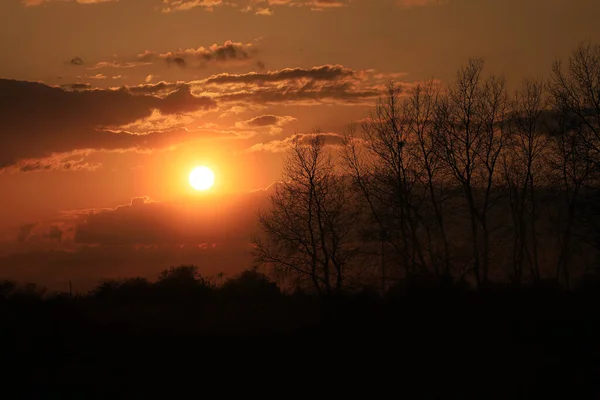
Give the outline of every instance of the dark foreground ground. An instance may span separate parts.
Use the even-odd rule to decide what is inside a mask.
[[[507,290],[484,292],[427,291],[423,293],[390,295],[384,298],[365,293],[324,302],[308,295],[284,296],[268,285],[257,291],[244,288],[153,290],[113,287],[84,297],[56,296],[43,300],[34,296],[16,295],[0,299],[1,326],[2,398],[111,398],[264,397],[403,398],[600,398],[600,296],[594,291],[568,292],[553,290]]]

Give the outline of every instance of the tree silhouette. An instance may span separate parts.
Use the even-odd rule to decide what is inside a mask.
[[[508,192],[510,210],[512,218],[513,244],[512,258],[513,270],[511,280],[517,284],[521,283],[525,263],[529,266],[530,276],[536,282],[541,279],[538,244],[538,234],[537,223],[539,216],[539,202],[536,195],[538,190],[548,185],[547,178],[548,172],[544,158],[547,154],[549,136],[543,129],[543,115],[547,110],[548,103],[543,82],[525,78],[520,89],[516,92],[511,111],[509,135],[506,150],[502,155],[502,171]]]
[[[336,174],[331,155],[326,150],[323,136],[316,133],[304,141],[298,136],[293,141],[290,152],[285,164],[282,181],[277,184],[275,192],[270,198],[271,206],[270,210],[261,212],[259,216],[259,225],[265,237],[255,239],[255,260],[260,264],[268,265],[277,277],[295,285],[304,286],[308,284],[320,295],[329,296],[341,291],[354,254],[352,244],[353,224],[356,218],[348,200],[347,189],[342,179]]]
[[[556,61],[553,67],[548,87],[551,95],[551,100],[558,119],[554,126],[551,163],[555,173],[555,183],[563,195],[564,203],[558,223],[560,251],[556,268],[556,279],[562,278],[566,285],[570,285],[572,247],[578,208],[581,202],[582,191],[591,185],[597,187],[600,164],[600,46],[589,43],[582,43],[573,51],[565,71],[562,61]],[[598,221],[591,230],[598,232]]]
[[[505,81],[501,78],[491,76],[486,79],[482,77],[484,62],[480,59],[473,59],[457,73],[456,81],[448,88],[447,93],[440,102],[437,113],[437,127],[442,146],[442,153],[447,168],[456,183],[462,190],[468,211],[472,248],[472,268],[476,281],[479,286],[488,282],[490,262],[490,234],[492,229],[488,215],[495,201],[493,189],[497,181],[499,157],[506,141],[506,120],[508,109],[508,102]]]

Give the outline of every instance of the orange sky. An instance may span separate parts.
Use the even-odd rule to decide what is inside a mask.
[[[0,68],[0,276],[16,277],[62,287],[67,280],[80,280],[82,287],[97,279],[135,274],[151,276],[172,264],[194,262],[209,272],[249,267],[248,244],[257,207],[264,203],[264,190],[279,177],[283,152],[291,135],[309,133],[318,127],[335,141],[349,123],[364,117],[384,84],[393,79],[408,86],[431,76],[446,82],[469,56],[483,56],[488,71],[504,74],[513,85],[526,76],[546,76],[555,57],[564,57],[580,40],[600,41],[600,1],[591,0],[84,0],[3,0],[0,4],[0,51],[3,61]],[[194,195],[187,183],[187,174],[195,165],[209,165],[218,179],[210,194]]]

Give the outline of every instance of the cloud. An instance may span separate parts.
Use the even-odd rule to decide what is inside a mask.
[[[338,83],[334,84],[317,85],[315,84],[303,85],[297,85],[283,88],[279,87],[254,88],[241,90],[223,94],[214,98],[222,102],[241,102],[261,104],[272,104],[283,103],[297,105],[312,105],[326,103],[347,104],[366,105],[371,104],[372,100],[380,95],[380,91],[368,88],[362,89],[351,83]]]
[[[207,137],[249,137],[265,128],[272,134],[280,132],[283,125],[294,121],[293,117],[283,117],[267,114],[243,121],[238,121],[235,126],[220,134],[216,129],[199,128],[199,121],[210,109],[224,116],[245,112],[262,110],[271,105],[309,105],[328,104],[370,106],[385,91],[384,78],[400,77],[393,73],[384,74],[350,69],[340,65],[323,65],[310,68],[287,68],[278,70],[240,74],[221,73],[202,80],[191,81],[146,83],[140,85],[107,89],[95,89],[88,83],[72,83],[55,88],[41,83],[0,79],[0,90],[4,95],[0,100],[0,123],[6,133],[0,136],[0,170],[12,166],[13,171],[73,170],[94,169],[98,166],[86,164],[85,160],[65,162],[56,159],[55,154],[67,154],[81,150],[106,150],[129,149],[139,151],[169,148],[182,142]],[[104,79],[105,75],[99,74],[93,77]]]
[[[136,86],[129,86],[125,89],[131,93],[158,96],[164,96],[177,90],[184,89],[189,90],[192,86],[188,83],[182,82],[170,82],[163,81],[155,83],[149,83],[143,84]]]
[[[182,49],[172,52],[161,54],[153,52],[147,51],[137,56],[138,60],[144,62],[152,62],[157,60],[164,60],[167,64],[182,67],[186,67],[191,65],[202,66],[209,62],[226,63],[238,62],[245,63],[252,59],[257,52],[252,43],[247,44],[235,42],[228,40],[223,45],[215,44],[208,47],[201,47],[194,49]]]
[[[340,146],[343,141],[343,136],[336,133],[305,133],[301,134],[296,134],[281,140],[275,140],[265,143],[258,143],[250,147],[246,152],[266,151],[269,152],[284,152],[288,151],[295,140],[299,140],[300,144],[308,144],[310,140],[317,136],[324,138],[326,146]]]
[[[349,0],[231,0],[227,1],[219,0],[163,0],[164,6],[162,11],[166,13],[181,11],[186,11],[197,8],[201,8],[207,11],[212,11],[217,7],[227,6],[234,7],[243,12],[255,11],[256,15],[268,15],[265,10],[271,11],[269,7],[279,7],[283,6],[300,7],[306,7],[312,10],[321,10],[331,8],[338,8],[348,5]]]
[[[397,4],[401,7],[404,8],[409,8],[420,7],[440,5],[446,4],[449,0],[397,0]]]
[[[103,166],[100,164],[92,164],[85,161],[85,156],[89,155],[89,152],[81,151],[74,151],[74,152],[58,154],[52,154],[51,156],[39,159],[20,160],[11,168],[6,169],[10,172],[31,172],[54,171],[95,171]]]
[[[222,194],[213,193],[208,196],[188,197],[171,201],[156,201],[147,196],[139,196],[131,199],[128,203],[111,208],[67,210],[50,219],[32,222],[15,229],[9,240],[13,243],[41,244],[44,238],[55,238],[59,236],[55,228],[60,228],[63,245],[71,249],[81,246],[103,246],[134,247],[158,245],[197,246],[209,243],[248,243],[256,232],[256,210],[268,206],[268,190]],[[32,248],[20,248],[27,251]]]
[[[180,244],[196,245],[200,243],[250,242],[256,222],[255,210],[264,205],[265,195],[258,193],[244,193],[236,195],[216,195],[210,198],[203,197],[176,202],[158,202],[145,198],[134,198],[130,204],[119,206],[113,209],[90,212],[83,220],[76,225],[74,239],[75,243],[84,244],[115,245]]]
[[[38,244],[44,242],[61,243],[64,237],[67,233],[63,223],[49,223],[35,222],[33,223],[28,223],[21,226],[18,231],[17,238],[17,242],[22,244],[25,243],[30,244],[34,243]]]
[[[240,121],[235,124],[236,128],[241,129],[255,129],[268,128],[270,134],[276,134],[281,132],[283,126],[292,122],[296,121],[296,118],[288,116],[263,115],[244,121]]]
[[[105,128],[111,132],[120,133],[124,133],[132,135],[147,135],[151,133],[170,131],[179,128],[184,128],[196,121],[196,116],[188,114],[164,114],[155,108],[150,116],[136,120],[130,123],[119,126],[109,126]]]
[[[233,102],[249,104],[272,104],[276,103],[299,104],[314,104],[328,102],[343,104],[364,104],[379,95],[380,88],[370,86],[365,84],[366,73],[352,70],[339,65],[325,65],[311,68],[288,68],[262,73],[252,72],[244,74],[232,74],[226,73],[215,75],[204,80],[189,83],[200,93],[214,93],[213,98],[221,102]]]
[[[273,104],[302,105],[327,104],[370,105],[387,87],[375,81],[369,82],[369,74],[364,71],[357,71],[338,65],[324,65],[311,68],[289,68],[261,73],[253,72],[242,74],[221,73],[202,80],[183,82],[161,82],[128,87],[132,93],[147,94],[163,96],[186,87],[197,95],[208,96],[221,104],[220,108],[243,108],[262,107]],[[228,110],[222,109],[223,115],[229,114]]]
[[[220,7],[232,7],[242,12],[252,12],[257,15],[272,15],[273,12],[272,7],[298,7],[307,8],[314,11],[321,11],[329,9],[335,9],[348,6],[352,0],[162,0],[163,6],[160,10],[164,13],[168,13],[180,11],[188,11],[194,9],[202,9],[206,11],[211,12]],[[39,6],[47,3],[64,2],[72,2],[84,5],[114,2],[118,2],[120,0],[21,0],[21,3],[28,7]],[[449,0],[397,0],[398,6],[405,8],[419,7],[446,4]]]
[[[102,61],[96,63],[86,69],[91,70],[109,68],[121,69],[134,68],[153,64],[150,62],[144,62],[122,61]]]
[[[392,72],[390,73],[374,73],[373,78],[377,80],[387,81],[386,82],[398,80],[398,79],[406,77],[409,74],[405,72]]]
[[[260,8],[255,11],[256,16],[257,15],[267,16],[271,16],[273,15],[273,11],[271,9],[267,8]]]
[[[84,62],[82,58],[78,57],[75,57],[68,62],[68,63],[75,66],[80,66],[84,64]]]
[[[70,84],[65,84],[61,85],[61,88],[69,90],[85,90],[90,89],[93,87],[88,83],[72,83]]]
[[[234,42],[229,40],[221,44],[213,44],[207,47],[201,46],[197,48],[181,49],[164,53],[147,50],[134,56],[119,58],[109,61],[101,61],[88,68],[89,70],[107,68],[116,68],[120,69],[137,67],[154,64],[157,62],[161,62],[167,65],[182,68],[203,68],[210,64],[218,64],[222,66],[246,65],[252,63],[262,63],[255,59],[259,51],[252,43],[246,43]]]
[[[211,12],[220,7],[233,7],[242,12],[253,12],[257,15],[272,15],[273,11],[272,9],[276,7],[298,7],[307,8],[314,11],[321,11],[329,9],[336,9],[348,6],[352,0],[163,0],[164,6],[161,10],[166,13],[181,11],[188,11],[194,9],[202,9]],[[400,7],[407,8],[444,4],[449,0],[397,0],[397,3]]]
[[[26,242],[30,236],[33,229],[40,223],[36,222],[34,223],[30,223],[22,225],[19,229],[17,236],[17,241],[20,243]]]
[[[213,76],[203,81],[204,84],[244,83],[245,84],[255,83],[276,82],[299,79],[309,79],[315,81],[331,81],[340,79],[353,77],[354,71],[339,65],[322,65],[324,66],[314,67],[309,69],[299,68],[287,68],[275,71],[271,71],[264,73],[260,73],[252,72],[244,74],[232,74],[224,73]]]
[[[21,4],[22,3],[26,6],[30,7],[31,6],[38,6],[47,3],[60,1],[67,2],[69,1],[78,3],[79,4],[95,4],[111,2],[117,2],[120,0],[21,0]]]
[[[66,88],[51,87],[41,83],[0,79],[0,92],[4,94],[0,99],[0,122],[3,132],[0,136],[0,169],[16,164],[21,160],[39,159],[51,156],[54,153],[67,153],[75,150],[136,148],[142,146],[165,145],[170,139],[164,135],[155,134],[142,138],[138,135],[118,134],[105,130],[106,127],[125,125],[150,116],[156,109],[163,115],[188,113],[216,107],[215,101],[207,97],[195,96],[185,86],[162,97],[147,95],[137,95],[124,88],[113,90],[88,89],[88,85],[73,84]]]
[[[345,6],[349,4],[349,0],[224,0],[162,0],[163,4],[162,12],[168,13],[178,11],[186,11],[196,8],[200,8],[209,11],[213,11],[216,7],[227,6],[234,7],[241,11],[250,11],[254,10],[257,15],[269,15],[270,10],[268,6],[281,6],[306,7],[312,10],[321,10],[331,8],[337,8]],[[95,4],[113,2],[117,2],[120,0],[20,0],[26,6],[38,6],[46,3],[57,2],[74,2],[80,4]],[[413,0],[412,1],[419,2],[419,0]]]
[[[70,280],[75,290],[89,290],[102,279],[141,276],[153,279],[163,270],[173,265],[192,264],[198,265],[204,274],[209,275],[221,272],[233,274],[250,267],[252,262],[250,241],[257,232],[256,209],[268,206],[268,190],[246,193],[195,197],[179,201],[161,202],[142,197],[132,199],[128,204],[106,209],[76,210],[65,212],[53,219],[33,222],[16,229],[11,243],[1,243],[0,260],[0,273],[4,278],[35,282],[52,287],[67,287]]]
[[[291,122],[296,121],[296,118],[289,116],[283,116],[285,117],[270,115],[265,115],[261,116],[255,117],[249,120],[236,123],[237,126],[242,127],[256,127],[277,126],[281,126]]]

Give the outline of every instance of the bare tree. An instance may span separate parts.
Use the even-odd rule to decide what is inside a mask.
[[[362,138],[360,142],[356,140],[355,127],[351,127],[346,143],[345,157],[349,172],[368,206],[377,233],[382,243],[382,254],[384,249],[384,243],[388,244],[404,273],[407,278],[425,270],[427,265],[419,234],[418,202],[414,192],[419,177],[415,170],[413,155],[409,149],[410,134],[407,117],[400,98],[401,88],[393,83],[389,85],[387,95],[380,100],[361,127]],[[383,269],[385,260],[382,255],[382,290],[385,290],[385,273]]]
[[[557,279],[562,278],[568,287],[570,280],[570,261],[572,254],[571,248],[577,209],[583,188],[588,185],[597,186],[597,176],[600,165],[600,45],[593,45],[589,43],[582,43],[573,52],[565,68],[560,60],[555,62],[548,87],[551,95],[552,104],[558,116],[558,122],[553,142],[552,163],[564,193],[565,207],[560,226],[560,250],[556,270]]]
[[[320,295],[329,296],[342,290],[348,269],[355,251],[352,247],[352,235],[356,213],[350,206],[344,180],[336,174],[331,156],[324,147],[324,138],[317,133],[311,136],[296,137],[284,166],[283,180],[276,185],[275,192],[270,198],[271,204],[270,210],[260,213],[259,224],[264,237],[256,239],[254,256],[257,262],[272,267],[275,276],[301,286],[311,285]]]
[[[539,259],[537,223],[539,217],[537,195],[539,181],[545,179],[545,163],[543,157],[549,138],[548,133],[543,131],[542,122],[543,113],[547,110],[547,101],[545,95],[544,82],[531,79],[524,79],[521,87],[516,93],[511,117],[510,134],[506,150],[502,156],[503,175],[509,194],[509,204],[512,218],[513,236],[513,254],[512,261],[513,267],[512,280],[517,284],[521,283],[525,261],[529,266],[530,276],[535,282],[541,279]]]
[[[409,92],[409,96],[403,107],[403,113],[406,119],[410,149],[412,153],[413,167],[421,187],[423,187],[426,193],[428,209],[420,216],[425,219],[423,226],[427,233],[428,248],[435,274],[442,274],[447,277],[451,275],[450,266],[451,260],[449,243],[444,212],[445,190],[445,180],[443,176],[443,161],[438,148],[440,144],[435,127],[435,115],[441,91],[435,81],[431,80],[424,83],[419,83]],[[434,220],[433,224],[429,222],[430,213]],[[442,266],[442,271],[438,270]]]
[[[496,179],[498,161],[506,138],[505,127],[508,104],[504,80],[493,76],[483,80],[482,75],[484,62],[480,59],[474,59],[458,71],[457,79],[440,102],[437,111],[436,122],[445,163],[456,182],[462,189],[466,202],[470,224],[472,247],[472,269],[478,286],[488,281],[490,258],[490,236],[492,229],[489,225],[488,213],[494,202],[493,191]]]
[[[582,43],[573,51],[565,70],[562,63],[559,59],[553,66],[549,88],[555,108],[574,120],[579,125],[579,134],[584,142],[593,152],[595,159],[599,161],[600,147],[600,44]]]
[[[554,135],[551,145],[552,152],[549,161],[555,173],[556,185],[563,195],[565,208],[559,207],[558,229],[559,233],[559,254],[556,269],[556,280],[563,279],[564,284],[568,287],[570,283],[570,264],[572,253],[572,239],[575,227],[576,213],[582,190],[585,184],[592,176],[594,163],[590,149],[577,127],[572,126],[568,118],[563,115],[559,119],[559,129]]]

